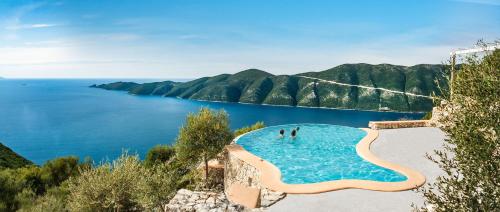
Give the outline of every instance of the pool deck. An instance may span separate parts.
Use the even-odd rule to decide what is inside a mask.
[[[296,211],[411,211],[411,204],[414,203],[421,205],[423,201],[422,197],[412,190],[395,192],[386,192],[355,189],[346,189],[337,191],[315,194],[288,194],[287,197],[269,208],[269,211],[285,211],[289,212]],[[437,165],[425,158],[425,153],[431,153],[435,149],[441,149],[445,136],[441,129],[425,127],[423,128],[412,128],[381,130],[379,132],[379,136],[371,145],[370,151],[381,159],[411,168],[421,173],[427,178],[427,182],[433,182],[435,178],[443,173]]]
[[[281,173],[278,167],[269,162],[262,159],[247,151],[242,147],[236,144],[230,145],[227,149],[230,153],[256,168],[260,171],[261,175],[260,180],[263,186],[274,191],[284,192],[290,194],[311,194],[353,188],[366,189],[380,191],[400,191],[412,189],[424,184],[425,180],[425,176],[410,168],[381,159],[371,152],[370,147],[372,142],[375,142],[379,134],[377,130],[362,128],[367,134],[359,142],[356,146],[356,151],[359,156],[369,162],[388,169],[399,172],[407,177],[406,181],[396,182],[385,182],[365,180],[348,179],[304,184],[290,184],[286,183],[281,180]],[[234,140],[239,140],[239,137]]]

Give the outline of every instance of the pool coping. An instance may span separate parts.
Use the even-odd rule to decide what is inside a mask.
[[[351,188],[379,191],[402,191],[416,188],[424,184],[426,180],[425,176],[416,171],[406,167],[380,159],[370,151],[370,145],[378,137],[379,131],[365,128],[359,128],[367,132],[366,136],[362,138],[356,146],[356,151],[360,157],[374,164],[397,172],[406,176],[407,180],[399,182],[385,182],[366,180],[338,180],[306,184],[290,184],[284,183],[281,179],[281,173],[278,167],[271,163],[247,151],[241,146],[235,143],[244,134],[239,136],[234,139],[234,144],[228,145],[226,148],[229,153],[235,156],[239,159],[251,165],[260,171],[260,181],[263,186],[271,190],[293,194],[312,194]]]

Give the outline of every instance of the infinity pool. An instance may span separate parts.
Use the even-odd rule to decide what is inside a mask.
[[[314,183],[345,179],[371,180],[373,181],[392,182],[405,181],[407,177],[394,171],[373,164],[361,158],[356,151],[356,145],[367,133],[361,129],[343,126],[320,124],[294,124],[286,125],[272,126],[248,133],[239,138],[236,143],[240,145],[246,150],[259,157],[270,162],[280,169],[282,176],[282,181],[289,184],[299,184]],[[300,127],[296,138],[292,139],[290,135],[291,130]],[[279,132],[281,129],[285,129],[285,137],[280,139]]]

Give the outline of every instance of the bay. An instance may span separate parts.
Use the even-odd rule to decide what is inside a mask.
[[[204,106],[214,109],[224,109],[229,115],[232,129],[234,129],[260,121],[264,121],[266,125],[302,123],[323,123],[359,127],[367,127],[369,121],[376,120],[419,119],[423,114],[326,109],[259,105],[231,103],[208,102],[151,96],[137,96],[129,95],[124,92],[110,91],[87,87],[93,84],[98,84],[119,81],[115,79],[1,79],[0,84],[0,141],[18,153],[37,164],[42,164],[46,161],[58,157],[72,155],[82,158],[89,156],[95,161],[112,160],[126,150],[130,153],[138,153],[142,158],[151,147],[160,144],[173,144],[178,132],[188,113],[195,112]],[[143,82],[150,82],[159,80],[130,79],[126,81]]]

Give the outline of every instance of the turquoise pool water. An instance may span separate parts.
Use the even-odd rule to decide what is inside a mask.
[[[296,184],[315,183],[335,180],[348,179],[369,180],[387,182],[394,182],[407,180],[406,176],[400,174],[394,171],[373,164],[361,158],[356,152],[355,146],[367,133],[361,129],[343,126],[323,124],[291,124],[287,125],[272,126],[246,134],[237,140],[237,144],[241,145],[244,149],[272,163],[280,169],[282,176],[282,181],[291,184]],[[292,139],[290,135],[291,131],[297,127],[300,127],[296,138]],[[285,138],[280,138],[279,133],[280,129],[285,129]]]

